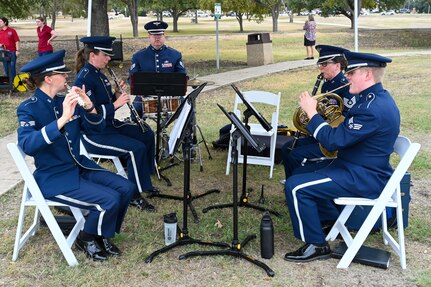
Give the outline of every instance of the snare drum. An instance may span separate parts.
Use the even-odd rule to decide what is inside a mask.
[[[164,113],[174,113],[179,106],[180,104],[180,97],[164,96],[163,95],[160,99],[161,105],[161,112]],[[157,106],[158,98],[157,96],[153,96],[151,97],[147,97],[143,98],[143,110],[145,114],[152,115],[157,114]]]

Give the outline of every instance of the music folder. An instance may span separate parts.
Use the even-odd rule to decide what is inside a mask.
[[[163,95],[172,96],[183,96],[186,94],[187,86],[187,78],[186,74],[182,73],[166,73],[144,72],[136,72],[130,76],[131,82],[130,88],[132,95],[145,96]]]

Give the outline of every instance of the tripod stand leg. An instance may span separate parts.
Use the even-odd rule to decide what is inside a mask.
[[[214,193],[218,193],[222,192],[218,189],[211,189],[203,193],[198,195],[192,196],[192,201],[201,197]]]
[[[229,248],[229,245],[225,243],[216,242],[212,242],[197,240],[187,236],[181,238],[172,244],[171,244],[160,249],[155,251],[148,256],[145,260],[146,263],[151,263],[154,258],[160,254],[164,253],[176,247],[185,245],[196,244],[208,246],[212,246],[224,248]]]
[[[245,259],[255,265],[261,268],[266,272],[268,276],[273,277],[274,277],[275,273],[271,268],[264,263],[255,259],[254,258],[244,254],[239,250],[235,249],[230,249],[226,250],[221,250],[199,251],[195,251],[180,255],[179,258],[180,260],[184,260],[191,257],[202,256],[228,255]]]
[[[272,210],[259,206],[258,206],[248,203],[248,200],[245,204],[242,200],[241,202],[240,200],[239,207],[243,207],[255,209],[263,212],[267,211],[276,216],[280,218],[283,216],[278,212],[273,210]]]
[[[227,203],[229,204],[223,204],[210,206],[203,209],[202,212],[205,213],[213,209],[220,209],[224,208],[233,207],[233,204],[231,203]]]
[[[209,156],[209,160],[212,160],[212,157],[206,141],[204,137],[200,127],[198,127],[200,126],[196,124],[196,126],[199,131],[201,137],[206,149]]]
[[[182,245],[180,240],[177,241],[169,245],[157,250],[152,253],[145,259],[145,263],[151,263],[154,258],[155,257],[176,247]]]

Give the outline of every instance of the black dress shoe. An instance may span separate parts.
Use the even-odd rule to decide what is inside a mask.
[[[111,242],[110,241],[110,240],[102,236],[97,237],[97,239],[98,243],[106,253],[110,256],[120,256],[121,254],[121,252],[118,247]]]
[[[142,198],[132,199],[129,204],[129,205],[137,208],[141,210],[144,210],[150,212],[155,212],[155,207],[149,203],[143,198],[141,197]]]
[[[77,237],[76,241],[75,242],[75,246],[80,250],[85,252],[88,258],[92,258],[95,261],[104,261],[108,259],[108,255],[98,243],[96,240],[85,241]]]
[[[160,193],[160,189],[159,189],[156,187],[152,187],[152,188],[146,191],[145,192],[151,195],[155,195]]]
[[[321,260],[330,258],[331,251],[328,243],[324,246],[318,246],[311,244],[308,243],[303,246],[297,250],[293,252],[287,253],[284,258],[285,260],[295,262],[307,262],[315,260]]]

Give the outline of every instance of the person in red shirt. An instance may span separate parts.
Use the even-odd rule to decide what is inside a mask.
[[[39,39],[38,46],[38,55],[41,56],[52,53],[53,51],[53,45],[52,47],[51,42],[57,35],[56,31],[47,25],[46,25],[44,17],[38,17],[36,18],[37,30],[37,34]]]
[[[4,17],[0,17],[0,49],[10,52],[11,56],[10,67],[10,75],[9,72],[9,62],[3,61],[6,76],[10,77],[14,80],[16,73],[16,61],[19,56],[20,50],[19,51],[20,45],[20,40],[18,35],[16,31],[8,26],[8,19]]]

